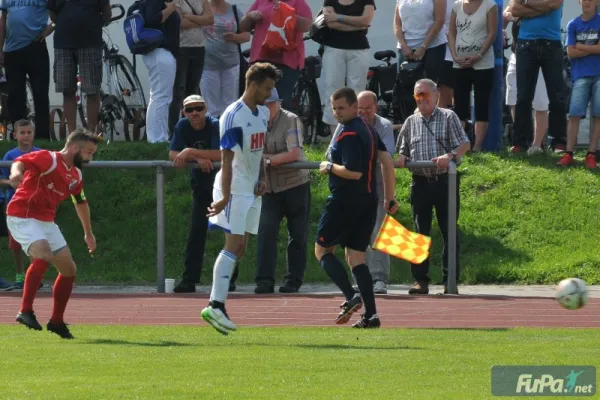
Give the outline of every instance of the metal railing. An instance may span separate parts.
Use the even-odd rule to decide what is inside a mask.
[[[157,276],[156,285],[159,293],[165,293],[165,182],[164,171],[168,168],[174,168],[172,162],[160,160],[152,161],[93,161],[84,168],[141,169],[156,168],[157,228],[157,239],[156,260]],[[449,294],[457,294],[456,269],[456,254],[457,232],[456,226],[457,204],[457,169],[454,162],[450,162],[448,170],[449,179],[448,222],[448,277],[447,288]],[[321,162],[296,162],[272,168],[318,169]],[[406,168],[411,170],[436,167],[435,162],[419,161],[419,162],[406,162]],[[0,168],[10,167],[13,161],[0,161]],[[214,169],[220,168],[220,162],[213,162]],[[190,168],[198,168],[197,163],[189,163]]]

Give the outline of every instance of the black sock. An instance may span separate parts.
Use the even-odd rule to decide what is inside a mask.
[[[353,298],[355,294],[355,292],[350,282],[346,269],[333,253],[328,253],[321,258],[320,264],[330,278],[338,287],[343,293],[346,299],[349,300]]]
[[[214,309],[219,309],[223,311],[224,311],[225,307],[225,304],[214,300],[213,300],[208,304]]]
[[[377,313],[376,309],[374,292],[373,287],[373,283],[372,276],[366,264],[360,264],[352,269],[353,274],[357,283],[365,308],[365,312],[364,317],[367,319],[371,317]]]
[[[566,151],[565,153],[571,156],[575,155],[574,154],[574,152],[572,151]]]

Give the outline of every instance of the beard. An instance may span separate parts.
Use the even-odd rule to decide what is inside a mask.
[[[88,163],[88,161],[84,160],[80,154],[78,153],[74,155],[73,162],[74,166],[80,169],[81,169],[85,166],[84,165]]]

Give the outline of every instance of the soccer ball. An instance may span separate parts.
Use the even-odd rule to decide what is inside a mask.
[[[556,287],[555,292],[557,300],[561,306],[567,309],[573,310],[582,308],[588,302],[588,288],[583,280],[576,278],[570,278],[562,280]]]

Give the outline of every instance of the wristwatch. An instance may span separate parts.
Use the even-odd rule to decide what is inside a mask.
[[[457,154],[456,150],[452,150],[450,153],[454,156],[453,157],[454,160],[458,158],[458,154]]]
[[[332,162],[328,162],[326,166],[326,171],[329,173],[331,173],[333,167],[333,163]]]
[[[270,158],[266,158],[265,163],[267,167],[270,167],[271,165],[271,160]]]

